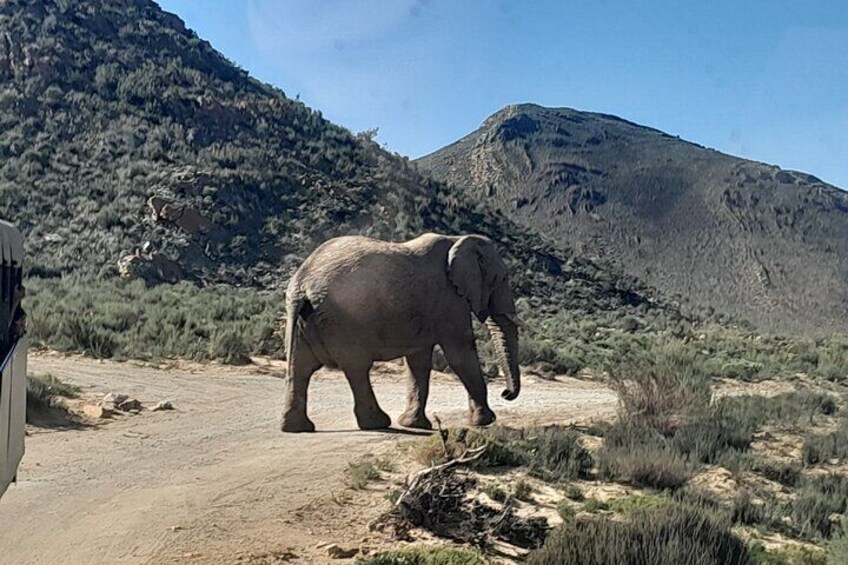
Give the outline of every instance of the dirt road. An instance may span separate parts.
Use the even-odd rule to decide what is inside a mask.
[[[319,431],[313,434],[283,434],[278,429],[283,380],[262,372],[216,368],[165,371],[122,364],[34,355],[30,361],[30,372],[49,373],[81,386],[86,394],[117,392],[132,395],[148,406],[165,399],[174,402],[175,412],[147,412],[91,427],[57,431],[32,430],[17,483],[0,501],[0,562],[5,564],[150,563],[322,563],[314,546],[322,540],[356,543],[366,534],[365,519],[380,509],[348,507],[328,502],[345,489],[344,471],[348,463],[369,453],[378,454],[397,448],[398,443],[416,438],[401,430],[390,432],[363,432],[356,429],[348,383],[331,371],[317,374],[310,389],[310,414]],[[569,379],[551,383],[527,377],[520,399],[511,403],[499,399],[499,386],[489,393],[500,423],[529,424],[608,414],[614,409],[614,395],[595,384]],[[463,422],[466,399],[462,386],[451,376],[435,377],[428,412],[437,414],[448,424]],[[404,382],[395,366],[386,366],[373,377],[376,394],[384,409],[395,418],[404,409]]]

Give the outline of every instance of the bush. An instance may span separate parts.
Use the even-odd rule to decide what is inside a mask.
[[[618,362],[609,368],[612,385],[619,397],[620,405],[619,416],[622,421],[637,426],[654,429],[663,434],[667,434],[686,422],[703,414],[709,404],[711,396],[710,386],[703,367],[703,359],[694,350],[670,342],[647,352],[628,353]]]
[[[848,420],[842,420],[836,430],[826,434],[820,434],[810,435],[805,438],[802,453],[802,458],[805,464],[811,465],[824,462],[833,459],[848,460]]]
[[[750,547],[750,551],[753,565],[826,565],[828,562],[825,552],[804,547],[796,547],[790,546],[767,550],[760,541],[753,543]],[[839,561],[840,565],[845,561]]]
[[[624,482],[637,486],[664,489],[672,489],[682,487],[692,475],[692,470],[685,456],[674,449],[671,443],[656,431],[623,423],[610,428],[606,435],[604,445],[596,456],[599,473],[602,478]]]
[[[533,488],[531,484],[523,479],[519,479],[514,486],[513,495],[517,500],[525,501],[529,501],[533,492]]]
[[[833,397],[826,393],[804,390],[775,395],[770,397],[756,395],[745,395],[721,398],[718,402],[722,409],[738,421],[751,428],[755,428],[766,424],[807,425],[813,422],[816,416],[823,415],[833,415],[837,412],[838,408]]]
[[[356,563],[360,565],[484,565],[484,560],[478,553],[465,549],[431,546],[418,546],[401,549],[382,552],[372,556],[358,558]]]
[[[717,462],[728,454],[736,454],[749,448],[756,428],[753,423],[742,418],[732,410],[728,409],[727,404],[721,399],[704,412],[700,419],[691,419],[675,431],[670,440],[674,449],[691,461],[709,464]]]
[[[741,540],[731,533],[728,523],[720,521],[700,510],[675,504],[659,512],[636,512],[625,523],[608,519],[569,520],[552,532],[542,548],[531,553],[527,562],[533,565],[651,565],[659,563],[698,565],[744,565],[751,562],[747,548]]]
[[[674,502],[668,497],[654,494],[644,494],[642,495],[631,495],[617,498],[609,501],[608,506],[609,510],[620,514],[629,515],[637,512],[660,511]]]
[[[732,522],[747,525],[754,525],[761,524],[769,526],[773,526],[778,523],[783,514],[779,508],[774,505],[765,503],[755,503],[749,492],[743,492],[735,497],[733,501],[731,512]]]
[[[558,513],[563,520],[568,520],[575,516],[577,512],[573,505],[566,501],[560,501],[556,507]]]
[[[494,484],[490,484],[482,488],[481,491],[491,498],[493,500],[499,502],[505,502],[509,495],[503,488],[498,485]]]
[[[77,396],[80,390],[80,387],[62,381],[51,374],[35,375],[31,374],[27,376],[26,401],[27,409],[36,411],[50,408],[53,404],[56,397],[62,397],[73,398]]]
[[[707,377],[708,368],[699,354],[679,345],[667,345],[649,351],[648,355],[631,352],[609,372],[620,399],[619,419],[604,430],[604,446],[596,456],[601,477],[637,485],[665,489],[682,487],[699,464],[720,464],[734,468],[742,463],[741,457],[750,447],[755,431],[769,422],[793,425],[808,424],[818,415],[833,415],[838,409],[832,396],[820,392],[800,391],[769,397],[751,395],[720,398],[712,401]],[[771,477],[787,485],[797,481],[801,470],[788,466],[778,468],[773,465],[762,467]]]
[[[827,565],[843,565],[848,562],[848,519],[843,515],[841,519],[840,527],[835,531],[833,537],[827,545]]]
[[[283,301],[281,293],[219,286],[199,287],[186,283],[148,288],[142,282],[119,279],[96,280],[74,277],[47,280],[30,278],[26,282],[28,293],[25,306],[29,313],[29,336],[31,345],[67,352],[76,352],[99,358],[169,359],[182,358],[200,361],[218,360],[227,363],[246,363],[253,354],[282,357],[283,341],[278,331]]]
[[[582,510],[589,513],[595,513],[609,510],[609,505],[605,502],[601,500],[597,499],[587,499],[583,505]]]
[[[568,499],[576,501],[582,501],[584,498],[584,494],[582,490],[576,485],[570,484],[565,486],[564,490],[564,494]]]
[[[792,516],[793,522],[800,535],[810,539],[829,538],[833,531],[834,523],[830,520],[832,515],[845,513],[848,502],[848,477],[833,474],[805,478],[802,482],[793,505]]]
[[[526,467],[530,475],[547,481],[555,481],[578,478],[585,475],[592,466],[592,457],[579,443],[580,434],[568,427],[555,425],[546,427],[512,428],[498,426],[482,429],[455,428],[449,430],[447,444],[450,455],[456,457],[467,449],[487,445],[484,455],[474,464],[478,467]],[[444,459],[444,449],[438,436],[432,436],[420,443],[415,454],[416,461],[426,464]]]
[[[520,341],[519,363],[526,365],[540,363],[547,365],[549,371],[555,374],[576,375],[585,365],[580,359],[548,340],[540,340],[528,337]]]
[[[380,472],[372,462],[349,463],[347,471],[348,479],[348,485],[354,489],[359,490],[365,487],[369,482],[380,478]]]
[[[799,484],[801,477],[802,470],[799,464],[792,462],[774,461],[762,458],[754,458],[751,464],[751,470],[762,475],[768,479],[779,483],[785,486],[794,488]]]

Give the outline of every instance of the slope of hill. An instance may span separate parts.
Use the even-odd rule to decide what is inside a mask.
[[[487,119],[477,131],[417,162],[420,168],[493,204],[512,219],[586,253],[618,262],[625,271],[671,294],[679,294],[700,305],[742,315],[770,329],[848,329],[848,195],[810,175],[733,157],[612,116],[525,104],[507,107]]]
[[[498,242],[514,267],[517,290],[559,308],[614,311],[618,308],[657,309],[648,289],[634,281],[547,244],[527,230],[471,201],[465,194],[422,176],[404,159],[381,150],[375,142],[325,121],[320,113],[251,78],[200,39],[177,18],[147,0],[11,0],[0,4],[0,157],[0,215],[17,223],[26,233],[30,276],[137,274],[152,281],[187,279],[200,282],[275,287],[321,241],[336,234],[359,233],[402,240],[426,230],[483,233]]]

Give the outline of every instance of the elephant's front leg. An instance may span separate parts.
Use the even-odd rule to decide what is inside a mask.
[[[432,424],[426,416],[425,411],[429,390],[430,375],[432,368],[433,347],[428,347],[421,351],[406,356],[407,374],[407,407],[399,420],[399,424],[406,427],[425,429],[432,429]]]
[[[496,417],[488,404],[486,382],[481,370],[474,337],[469,328],[468,335],[464,335],[461,340],[446,342],[441,344],[448,363],[457,375],[467,390],[469,399],[469,421],[472,426],[485,426],[495,421]]]
[[[354,398],[354,411],[359,428],[365,430],[388,428],[391,424],[391,419],[379,406],[371,385],[369,378],[370,363],[351,367],[342,367],[352,390]]]

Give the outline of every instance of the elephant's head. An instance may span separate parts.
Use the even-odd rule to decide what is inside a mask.
[[[491,335],[498,359],[498,365],[507,380],[507,387],[502,394],[505,399],[512,400],[518,396],[520,389],[520,377],[518,363],[518,324],[513,296],[509,284],[507,267],[499,256],[492,242],[483,236],[470,235],[461,237],[450,249],[448,256],[448,271],[450,279],[460,295],[466,298],[472,311],[480,321],[485,323]]]

